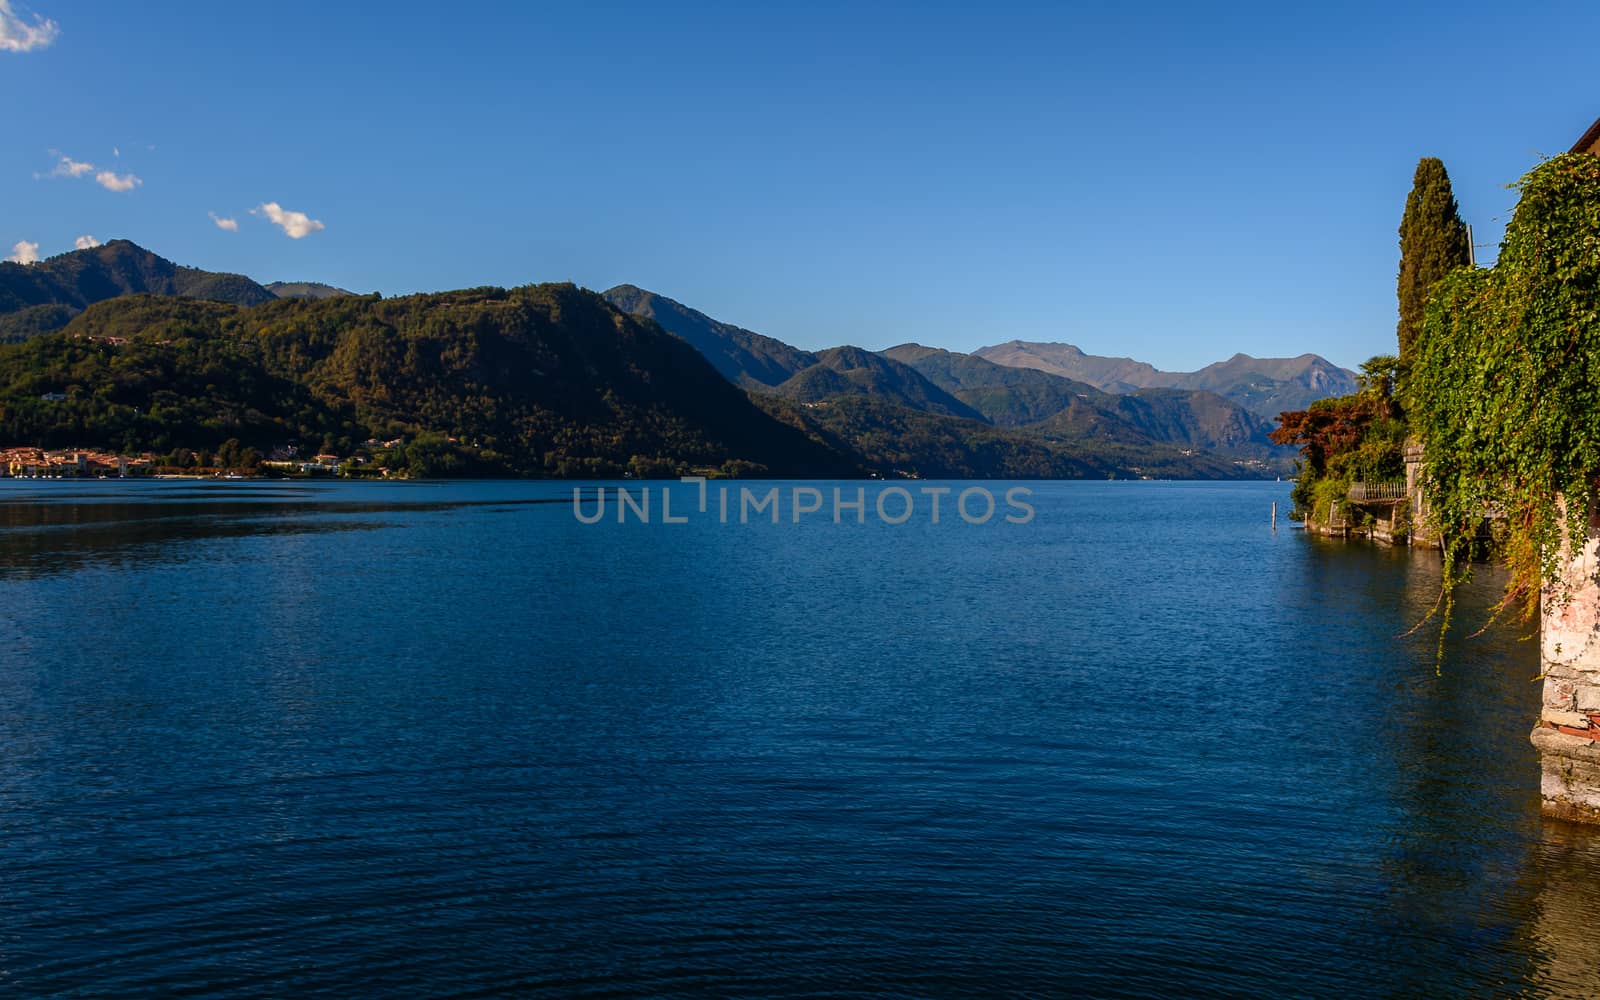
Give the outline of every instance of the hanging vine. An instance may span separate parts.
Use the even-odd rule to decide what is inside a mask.
[[[1538,611],[1541,588],[1558,585],[1561,566],[1585,544],[1600,474],[1600,155],[1565,154],[1544,162],[1519,181],[1521,196],[1493,269],[1456,271],[1439,283],[1430,295],[1421,337],[1403,389],[1412,429],[1423,441],[1429,518],[1444,540],[1444,594],[1441,639],[1449,625],[1452,589],[1471,575],[1470,549],[1487,519],[1503,524],[1502,552],[1511,574],[1501,610],[1519,606],[1530,617]]]

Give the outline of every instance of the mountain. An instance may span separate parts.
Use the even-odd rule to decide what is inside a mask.
[[[1231,450],[1246,447],[1263,454],[1273,453],[1286,454],[1284,449],[1272,445],[1268,437],[1275,424],[1218,394],[1203,390],[1150,388],[1115,397],[1117,411],[1130,425],[1157,440],[1199,448]]]
[[[1140,389],[1137,393],[1107,396],[1107,404],[1073,406],[1026,429],[1049,440],[1079,441],[1102,437],[1128,444],[1152,443],[1213,452],[1225,457],[1275,461],[1286,469],[1293,461],[1293,450],[1274,445],[1267,437],[1273,426],[1263,418],[1211,392],[1170,389]]]
[[[597,295],[565,284],[483,289],[388,299],[371,296],[274,300],[251,308],[184,298],[133,295],[93,304],[63,330],[0,348],[0,440],[17,443],[164,452],[178,447],[216,449],[230,439],[262,451],[289,443],[346,453],[367,438],[405,442],[389,461],[417,472],[611,477],[624,472],[674,475],[694,469],[736,469],[779,476],[840,476],[857,474],[857,463],[764,413],[681,339],[615,309]]]
[[[752,394],[756,403],[775,417],[806,431],[816,440],[853,456],[867,469],[884,476],[908,475],[924,478],[1084,478],[1129,477],[1219,479],[1265,474],[1262,466],[1242,467],[1226,457],[1188,453],[1176,447],[1139,440],[1131,442],[1052,439],[1021,429],[997,427],[978,421],[935,414],[863,395],[843,395],[827,401],[800,406],[774,396]]]
[[[1177,387],[1208,390],[1223,395],[1269,419],[1285,411],[1304,410],[1310,403],[1320,399],[1350,394],[1357,390],[1356,375],[1312,353],[1286,359],[1256,358],[1238,352],[1227,361],[1215,363],[1186,376]]]
[[[562,285],[478,289],[384,300],[313,282],[258,284],[245,277],[180,267],[125,240],[30,265],[0,265],[0,339],[26,341],[0,350],[0,441],[140,451],[295,444],[343,453],[372,439],[401,442],[383,460],[411,472],[583,476],[672,474],[698,468],[794,475],[1050,476],[1146,475],[1211,478],[1268,474],[1288,467],[1287,451],[1266,444],[1263,420],[1203,387],[1140,387],[1130,382],[1179,378],[1255,393],[1257,403],[1341,373],[1315,358],[1258,362],[1242,355],[1198,373],[1174,376],[1126,359],[1093,359],[1065,345],[1009,344],[1022,367],[911,344],[877,353],[846,345],[812,353],[713,318],[638,286],[620,285],[601,295]],[[1095,378],[1114,378],[1122,395],[1045,369],[1093,361]]]
[[[980,348],[972,353],[976,357],[1010,367],[1035,369],[1085,383],[1107,392],[1121,393],[1152,386],[1172,386],[1175,375],[1159,371],[1149,364],[1128,358],[1116,358],[1088,355],[1071,344],[1013,341],[1003,344]]]
[[[1262,421],[1212,393],[1192,399],[1183,394],[1130,401],[1086,383],[1028,367],[1010,367],[979,357],[910,344],[875,353],[848,346],[807,353],[764,335],[723,323],[668,298],[630,285],[620,285],[603,294],[622,311],[653,319],[696,347],[725,377],[755,394],[756,402],[772,412],[789,412],[763,398],[768,395],[803,405],[805,416],[789,420],[820,441],[851,452],[874,471],[946,469],[999,467],[1076,469],[1074,474],[1127,473],[1156,463],[1169,473],[1198,476],[1263,474],[1292,468],[1292,451],[1269,444]],[[896,433],[915,433],[925,446],[914,456],[888,443]],[[824,409],[818,404],[836,404],[857,397],[874,401]],[[951,425],[916,417],[915,413],[958,421]],[[1042,442],[1053,457],[1040,458],[1033,452]],[[1062,466],[1062,449],[1072,451],[1072,461]],[[956,439],[967,440],[965,450],[949,444]]]
[[[1008,367],[971,355],[906,343],[881,352],[883,356],[908,365],[981,415],[988,422],[1001,426],[1020,426],[1047,419],[1080,402],[1112,398],[1093,386],[1030,368]]]
[[[868,395],[935,414],[981,419],[978,413],[928,382],[918,372],[896,361],[856,347],[844,346],[813,353],[798,349],[774,338],[721,322],[662,295],[624,283],[601,294],[621,311],[658,322],[663,328],[689,342],[731,382],[754,391],[771,393],[805,404],[849,394]]]
[[[925,412],[976,420],[985,419],[978,412],[932,383],[914,368],[893,359],[855,347],[843,346],[816,353],[816,363],[799,372],[773,389],[774,394],[803,403],[813,403],[845,395],[863,395]]]
[[[798,406],[777,396],[753,395],[754,400],[770,414],[838,451],[855,455],[864,467],[884,477],[911,476],[922,478],[1103,478],[1110,472],[1137,475],[1125,466],[1094,456],[1080,456],[1044,441],[977,421],[935,414],[860,394],[845,394],[827,401]]]
[[[603,292],[602,296],[623,312],[655,321],[668,331],[689,342],[729,381],[746,388],[776,387],[802,370],[818,363],[817,356],[770,337],[718,321],[671,299],[632,285],[622,284]]]
[[[884,355],[906,362],[994,424],[1014,427],[1050,440],[1082,443],[1111,442],[1131,446],[1166,446],[1186,450],[1203,449],[1231,459],[1259,459],[1288,464],[1293,450],[1273,445],[1267,437],[1273,427],[1267,420],[1212,392],[1200,390],[1142,389],[1119,395],[1037,369],[1008,367],[971,355],[908,344],[885,350]]]
[[[248,306],[274,300],[274,294],[245,276],[179,266],[127,240],[114,240],[97,247],[65,253],[28,265],[0,261],[0,341],[15,341],[61,327],[90,304],[123,295],[143,293],[214,300]]]
[[[347,290],[318,282],[273,282],[263,286],[277,298],[323,299],[355,294]]]
[[[1089,355],[1071,344],[1013,341],[976,350],[975,356],[1006,366],[1033,369],[1080,381],[1108,392],[1129,393],[1146,388],[1194,389],[1214,392],[1270,420],[1282,411],[1303,409],[1317,399],[1348,394],[1356,390],[1355,374],[1311,353],[1285,359],[1259,359],[1241,353],[1195,372],[1167,372],[1133,359]]]

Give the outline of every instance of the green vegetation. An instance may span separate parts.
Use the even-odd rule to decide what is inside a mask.
[[[165,453],[179,447],[213,452],[231,438],[264,450],[284,441],[362,440],[352,409],[315,396],[309,388],[264,366],[259,348],[247,340],[221,335],[222,324],[239,314],[237,307],[196,300],[135,296],[94,307],[63,332],[0,348],[0,441],[51,448],[98,447],[125,453]],[[124,344],[109,342],[108,336],[128,341]],[[64,400],[42,398],[64,393]]]
[[[333,462],[309,460],[333,453],[343,475],[673,476],[678,474],[1229,478],[1261,477],[1287,471],[1287,459],[1256,416],[1212,392],[1161,388],[1114,395],[1046,372],[996,365],[971,356],[914,347],[906,357],[845,346],[812,353],[718,321],[642,289],[621,285],[601,297],[567,286],[485,288],[383,301],[308,281],[261,286],[244,277],[184,268],[122,240],[29,265],[0,265],[0,444],[153,454],[157,467],[327,474]],[[1286,364],[1313,379],[1322,377],[1297,359]]]
[[[1600,243],[1600,156],[1568,153],[1543,163],[1520,180],[1521,196],[1493,269],[1455,271],[1432,294],[1403,396],[1412,425],[1424,443],[1430,516],[1444,535],[1447,588],[1470,574],[1469,550],[1485,515],[1504,516],[1503,552],[1511,571],[1505,606],[1521,603],[1528,614],[1536,613],[1541,586],[1557,580],[1559,567],[1586,539],[1600,475]]]
[[[1090,385],[1036,369],[1001,365],[976,356],[913,344],[905,344],[882,351],[884,356],[912,367],[934,384],[997,426],[1016,427],[1047,420],[1082,400],[1098,399],[1107,395]]]
[[[1422,329],[1428,296],[1435,284],[1456,269],[1470,266],[1471,256],[1467,227],[1461,219],[1445,167],[1439,159],[1429,157],[1418,163],[1399,229],[1401,256],[1397,290],[1400,316],[1397,330],[1400,358],[1409,363],[1416,353],[1418,332]]]
[[[0,315],[0,343],[24,341],[40,334],[64,327],[79,310],[61,303],[47,303],[23,308],[8,314]]]
[[[1255,461],[1260,474],[1287,470],[1282,449],[1269,441],[1270,425],[1262,418],[1212,392],[1163,388],[1140,389],[1126,394],[1106,393],[1092,386],[1037,369],[1003,366],[976,356],[907,344],[882,352],[886,357],[906,363],[986,420],[1068,448],[1076,454],[1095,455],[1116,465],[1168,469],[1189,464],[1195,476],[1208,463],[1224,465],[1223,475],[1240,475],[1236,460]]]
[[[1319,518],[1352,480],[1397,474],[1406,435],[1420,441],[1424,452],[1422,491],[1445,554],[1440,642],[1449,628],[1455,587],[1470,576],[1473,556],[1493,522],[1495,547],[1511,571],[1502,610],[1519,606],[1528,617],[1537,612],[1542,592],[1564,600],[1562,568],[1586,541],[1600,498],[1600,191],[1600,156],[1579,152],[1555,157],[1532,170],[1517,184],[1522,194],[1492,269],[1466,268],[1465,239],[1441,165],[1424,159],[1401,232],[1407,255],[1401,270],[1401,358],[1375,358],[1364,367],[1360,392],[1281,416],[1277,439],[1301,445],[1304,472],[1295,492],[1297,506]]]
[[[1404,446],[1408,428],[1394,397],[1397,360],[1391,356],[1379,356],[1364,363],[1357,393],[1313,403],[1308,410],[1282,413],[1273,440],[1301,447],[1301,473],[1291,494],[1296,516],[1322,520],[1328,516],[1328,500],[1345,498],[1354,482],[1387,482],[1404,477]]]
[[[612,476],[642,470],[663,474],[729,467],[782,475],[851,475],[856,464],[763,414],[685,343],[650,324],[622,315],[595,295],[567,284],[480,290],[386,300],[371,296],[276,300],[251,308],[181,298],[128,296],[94,304],[62,331],[0,348],[0,439],[15,444],[98,447],[126,452],[218,449],[231,439],[263,453],[287,444],[346,455],[368,439],[400,442],[373,457],[414,474]]]
[[[1016,442],[1012,465],[1096,470],[1077,473],[1184,478],[1248,478],[1289,472],[1289,457],[1268,439],[1270,424],[1250,411],[1214,393],[1192,389],[1138,389],[1121,396],[1041,369],[996,364],[981,357],[908,344],[875,353],[847,346],[811,353],[715,320],[664,297],[630,286],[617,286],[604,294],[619,309],[659,320],[664,327],[694,344],[728,379],[756,394],[773,394],[808,407],[856,396],[887,405],[858,405],[794,420],[822,441],[831,426],[835,448],[856,440],[867,443],[852,452],[863,466],[878,472],[909,466],[921,470],[993,466],[997,442]],[[1316,357],[1261,362],[1241,356],[1206,370],[1229,371],[1228,379],[1251,380],[1253,393],[1270,380],[1242,369],[1264,367],[1309,382],[1344,379],[1344,373]],[[891,427],[917,430],[918,447],[877,447],[892,437]],[[927,448],[935,438],[962,442],[960,459],[947,448]],[[769,411],[783,409],[764,401]]]
[[[863,395],[925,412],[982,421],[981,414],[934,384],[911,366],[880,354],[847,345],[816,353],[816,363],[804,369],[771,390],[774,394],[799,402],[817,402],[847,395]]]
[[[118,296],[141,293],[209,299],[243,305],[254,305],[274,300],[273,293],[244,276],[179,266],[126,240],[114,240],[98,247],[62,254],[31,265],[0,262],[0,342],[19,340],[61,327],[90,304]]]
[[[1099,458],[1085,461],[1045,442],[975,421],[928,413],[853,392],[828,401],[805,406],[770,396],[753,397],[767,412],[837,450],[857,455],[866,468],[884,477],[909,476],[924,478],[1070,478],[1099,477],[1116,465]]]
[[[1419,160],[1399,230],[1401,256],[1397,289],[1400,318],[1397,328],[1399,356],[1376,356],[1363,364],[1355,393],[1312,403],[1306,410],[1281,413],[1273,441],[1301,447],[1301,469],[1292,497],[1295,517],[1326,518],[1329,499],[1346,495],[1353,482],[1395,481],[1404,476],[1404,445],[1410,431],[1403,402],[1411,360],[1418,350],[1423,314],[1435,286],[1455,269],[1468,266],[1471,256],[1466,226],[1461,220],[1443,162],[1432,157]]]
[[[772,396],[752,396],[768,412],[832,448],[854,455],[866,469],[884,476],[915,476],[923,478],[1238,478],[1249,473],[1228,459],[1187,453],[1175,447],[1152,445],[1149,441],[1123,442],[1104,438],[1056,437],[1033,430],[1002,429],[979,421],[925,412],[853,392],[821,403],[800,406]],[[1263,467],[1253,467],[1257,476],[1265,473]]]

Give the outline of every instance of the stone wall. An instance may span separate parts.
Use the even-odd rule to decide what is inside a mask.
[[[1368,539],[1390,545],[1403,546],[1409,544],[1410,521],[1410,500],[1354,501],[1349,499],[1336,503],[1327,519],[1319,519],[1309,514],[1304,521],[1304,530],[1312,534],[1349,539],[1353,538]]]
[[[1540,719],[1530,738],[1541,754],[1543,810],[1547,816],[1600,824],[1600,714],[1600,584],[1595,580],[1600,561],[1600,525],[1591,519],[1588,537],[1581,553],[1564,567],[1564,584],[1546,588],[1541,600],[1541,656],[1544,678],[1543,703]]]
[[[1422,470],[1424,455],[1422,443],[1415,438],[1407,439],[1404,452],[1406,491],[1409,502],[1410,526],[1408,541],[1411,546],[1437,548],[1441,542],[1439,536],[1429,523],[1429,509],[1421,488]]]

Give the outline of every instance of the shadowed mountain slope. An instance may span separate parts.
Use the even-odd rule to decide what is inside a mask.
[[[623,312],[655,321],[668,331],[689,342],[728,380],[747,388],[777,386],[804,369],[818,363],[816,355],[793,347],[779,340],[719,321],[668,298],[625,283],[601,294]]]

